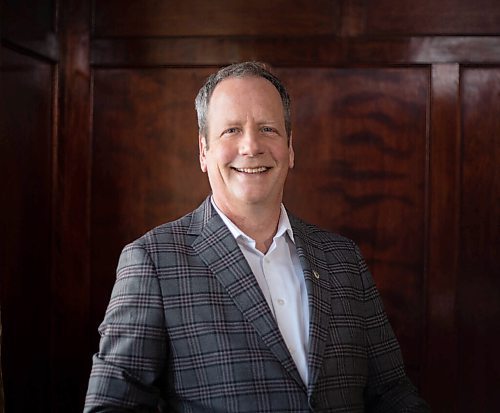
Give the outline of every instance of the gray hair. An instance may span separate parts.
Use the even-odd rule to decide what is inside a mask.
[[[197,113],[199,132],[201,136],[206,137],[208,132],[207,117],[208,108],[211,97],[217,85],[225,79],[233,77],[239,78],[246,77],[261,77],[271,82],[275,87],[279,93],[281,98],[284,112],[285,129],[289,141],[291,134],[291,112],[290,108],[291,104],[289,95],[285,87],[277,77],[269,71],[268,67],[264,63],[258,62],[245,62],[234,64],[224,67],[217,72],[208,77],[205,83],[199,91],[195,100],[195,108]]]

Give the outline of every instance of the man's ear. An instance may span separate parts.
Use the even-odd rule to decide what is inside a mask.
[[[199,135],[199,157],[200,167],[203,172],[207,172],[207,168],[206,157],[207,146],[206,137],[205,137],[200,134]]]
[[[290,134],[289,143],[289,167],[290,169],[294,167],[294,151],[292,143],[292,134]]]

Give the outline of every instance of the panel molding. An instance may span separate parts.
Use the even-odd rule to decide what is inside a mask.
[[[500,244],[500,183],[500,97],[500,66],[486,68],[475,66],[462,69],[460,75],[460,99],[462,148],[461,159],[460,237],[458,277],[456,289],[457,303],[457,326],[459,341],[457,364],[457,401],[463,411],[495,411],[498,407],[498,388],[500,377],[500,363],[498,359],[498,344],[500,340],[500,261],[498,252]]]
[[[4,197],[1,209],[0,227],[2,231],[0,273],[0,301],[2,308],[2,365],[5,390],[5,407],[7,411],[38,411],[36,407],[48,405],[49,384],[47,380],[39,380],[51,367],[49,352],[51,337],[50,321],[51,263],[53,176],[53,121],[54,65],[45,60],[25,55],[2,45],[0,50],[2,102],[0,116],[0,173],[3,178]]]
[[[452,37],[448,36],[434,37],[368,38],[341,38],[329,36],[311,36],[298,38],[270,37],[201,37],[149,38],[93,38],[91,45],[91,65],[101,67],[142,67],[223,65],[239,61],[259,59],[281,66],[307,67],[322,66],[389,65],[401,65],[449,63],[474,64],[500,64],[500,37],[472,36]]]
[[[89,348],[90,334],[95,332],[95,328],[89,328],[90,277],[89,269],[90,261],[89,229],[90,215],[90,174],[92,154],[91,145],[91,69],[89,63],[89,5],[86,1],[68,0],[61,11],[61,26],[60,30],[61,58],[58,68],[59,85],[57,154],[55,168],[54,228],[53,257],[54,266],[51,283],[52,312],[51,317],[52,338],[50,356],[55,367],[47,373],[50,382],[51,413],[81,410],[88,382],[92,352]]]
[[[205,0],[164,1],[152,0],[143,0],[139,2],[125,2],[125,8],[123,0],[94,1],[93,0],[92,33],[97,36],[114,37],[147,37],[198,36],[202,37],[223,36],[256,36],[263,35],[287,37],[310,35],[337,35],[341,24],[341,13],[344,1],[323,0],[291,2],[287,0],[254,0],[250,2],[243,0],[213,0],[209,2]]]
[[[43,1],[31,2],[21,1],[17,2],[11,1],[2,2],[1,9],[1,23],[0,27],[1,33],[2,45],[11,49],[15,50],[19,53],[32,56],[52,62],[57,62],[59,59],[59,45],[57,29],[57,9],[56,0],[50,1]]]
[[[56,34],[51,32],[47,34],[43,40],[30,40],[15,38],[5,39],[7,38],[2,38],[1,45],[24,55],[30,56],[51,63],[57,63],[59,60],[59,42]]]
[[[461,150],[459,99],[459,78],[460,66],[456,64],[436,64],[432,66],[431,85],[429,148],[428,212],[427,223],[428,238],[426,283],[427,299],[427,343],[423,363],[422,392],[435,411],[456,411],[456,390],[458,342],[456,319],[456,293],[459,247],[460,184]]]

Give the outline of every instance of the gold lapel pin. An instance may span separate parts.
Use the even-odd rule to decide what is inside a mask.
[[[320,277],[319,273],[315,270],[313,270],[313,273],[316,279],[319,279]]]

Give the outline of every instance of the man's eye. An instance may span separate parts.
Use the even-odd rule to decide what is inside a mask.
[[[238,132],[238,129],[236,128],[229,128],[224,131],[224,134],[233,134]]]
[[[275,131],[275,129],[271,127],[262,127],[262,131],[266,133],[274,133]]]

